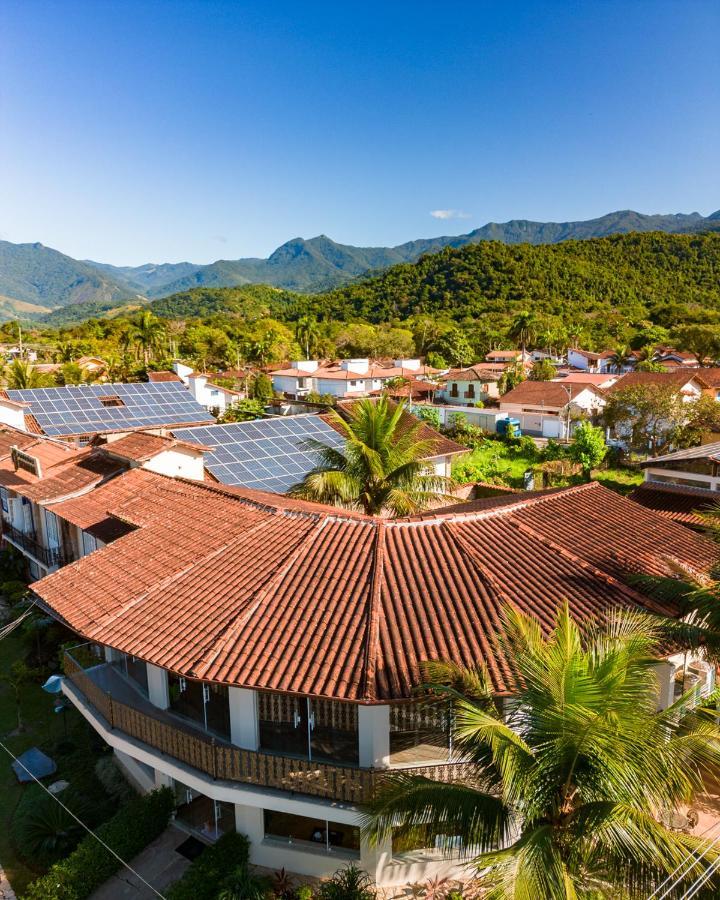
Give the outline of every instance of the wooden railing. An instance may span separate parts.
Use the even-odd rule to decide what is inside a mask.
[[[74,658],[66,651],[64,659],[65,674],[106,722],[111,730],[118,730],[216,779],[232,781],[357,804],[366,803],[373,795],[389,771],[336,765],[248,750],[222,743],[176,724],[162,721],[117,700],[100,688]],[[392,774],[400,773],[424,776],[442,782],[472,780],[472,765],[458,763],[390,770]]]

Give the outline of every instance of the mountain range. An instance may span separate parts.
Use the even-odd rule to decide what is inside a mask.
[[[125,303],[140,303],[197,287],[230,287],[260,282],[293,291],[312,292],[328,290],[399,263],[413,262],[426,254],[491,240],[512,244],[547,244],[634,232],[694,233],[720,230],[720,210],[705,218],[697,212],[686,214],[646,215],[625,209],[591,220],[561,223],[514,220],[504,223],[490,223],[463,235],[414,240],[394,247],[359,247],[339,244],[324,235],[310,239],[294,238],[276,249],[267,259],[253,258],[221,260],[201,266],[187,262],[121,267],[88,260],[76,260],[39,243],[15,244],[0,240],[0,320],[11,318],[40,319],[55,309],[80,304],[95,312]]]

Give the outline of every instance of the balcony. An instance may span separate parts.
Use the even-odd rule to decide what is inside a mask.
[[[32,536],[20,531],[4,521],[2,527],[2,535],[5,540],[46,568],[50,569],[59,566],[64,565],[66,561],[60,548],[47,548],[43,546]]]
[[[217,780],[232,782],[354,804],[366,803],[373,795],[387,771],[324,763],[240,748],[192,727],[172,714],[154,706],[142,696],[109,664],[102,663],[85,670],[69,652],[64,655],[64,671],[68,679],[111,730],[120,732]],[[473,766],[461,762],[398,769],[393,767],[392,774],[404,773],[424,776],[442,782],[472,779]]]

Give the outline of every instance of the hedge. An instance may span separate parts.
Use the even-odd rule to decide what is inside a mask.
[[[215,900],[225,879],[238,867],[247,865],[249,854],[249,841],[246,836],[235,833],[225,834],[214,844],[207,847],[190,865],[181,879],[165,891],[166,900]]]
[[[53,865],[47,874],[30,884],[22,900],[83,900],[122,867],[118,860],[91,835],[86,835],[75,850],[65,859]],[[173,792],[166,787],[146,795],[135,797],[124,806],[109,820],[97,828],[96,834],[124,860],[128,862],[163,832],[167,826],[174,803]]]

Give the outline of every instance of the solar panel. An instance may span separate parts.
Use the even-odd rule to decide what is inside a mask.
[[[284,494],[318,464],[317,452],[303,445],[309,438],[337,448],[345,447],[345,440],[318,415],[312,414],[186,429],[173,429],[173,433],[178,439],[214,448],[205,455],[205,466],[223,484],[248,487]]]
[[[207,421],[213,417],[195,401],[185,386],[178,382],[163,383],[97,384],[35,389],[7,390],[10,400],[29,402],[30,406],[27,411],[33,415],[44,432],[49,435],[64,436],[128,429],[157,428],[178,424],[188,425]],[[119,406],[114,398],[119,397],[121,402]]]

